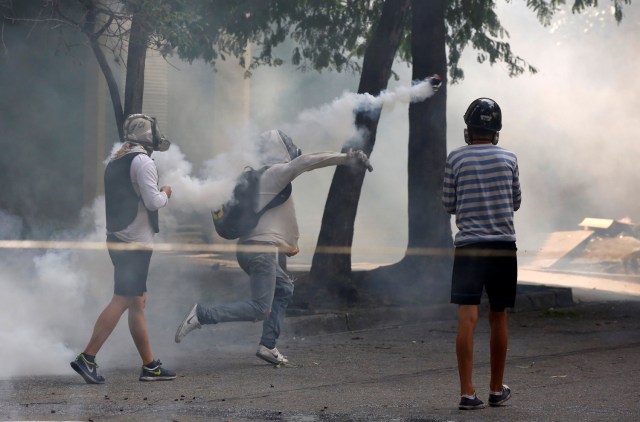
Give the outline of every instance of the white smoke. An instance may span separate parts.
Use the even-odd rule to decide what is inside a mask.
[[[0,340],[4,346],[0,350],[0,372],[3,378],[41,374],[60,374],[69,373],[68,361],[77,354],[90,334],[93,322],[97,316],[95,312],[109,295],[113,285],[106,251],[81,251],[61,249],[41,250],[16,250],[0,249],[0,259],[3,264],[3,273],[0,279],[0,288],[3,292],[0,308]],[[79,239],[60,233],[57,240],[63,241],[92,242],[99,238],[104,242],[104,202],[99,197],[90,208],[84,210],[81,225],[95,228]],[[0,217],[0,227],[19,226],[20,218],[1,212]],[[16,232],[8,234],[4,229],[1,238],[16,239]]]
[[[376,112],[383,108],[385,113],[391,112],[396,105],[422,101],[436,93],[429,81],[415,81],[411,86],[401,86],[384,91],[378,96],[345,92],[330,103],[302,111],[292,123],[281,123],[281,128],[295,140],[304,140],[305,144],[326,146],[330,144],[333,150],[339,150],[344,142],[348,140],[356,146],[362,145],[362,138],[363,134],[359,132],[354,123],[355,112]]]
[[[640,215],[635,198],[629,194],[640,181],[634,159],[640,152],[640,144],[635,140],[633,131],[637,120],[639,79],[635,75],[640,62],[638,37],[634,36],[640,28],[640,8],[632,6],[624,7],[625,14],[621,23],[617,25],[607,5],[575,15],[569,8],[557,17],[550,28],[541,27],[532,12],[511,4],[498,5],[499,16],[505,28],[512,28],[510,42],[513,50],[537,67],[540,73],[509,79],[503,66],[477,66],[473,51],[467,51],[461,62],[466,76],[461,84],[448,87],[449,149],[464,145],[462,114],[471,101],[480,96],[493,97],[503,110],[503,125],[499,145],[518,153],[523,193],[522,207],[516,214],[516,228],[521,255],[539,246],[549,232],[560,230],[579,230],[578,223],[586,217],[619,219],[628,216],[636,223],[640,223]]]
[[[244,167],[248,165],[254,166],[260,162],[254,142],[260,134],[254,126],[242,128],[234,128],[234,142],[230,151],[219,154],[206,162],[199,174],[194,174],[194,168],[178,145],[173,145],[168,151],[152,154],[160,172],[160,185],[170,185],[173,190],[172,201],[181,212],[208,213],[230,199],[236,179]],[[393,90],[386,91],[377,96],[345,92],[329,104],[302,111],[291,124],[284,122],[276,126],[292,136],[293,140],[303,139],[306,144],[326,145],[326,138],[343,142],[348,139],[358,138],[358,131],[355,126],[353,117],[356,110],[374,110],[384,106],[386,111],[398,103],[407,104],[412,101],[421,101],[433,95],[434,91],[429,81],[421,81],[409,87],[401,86]]]
[[[0,283],[0,287],[4,292],[0,323],[0,340],[4,345],[0,352],[0,373],[5,377],[41,374],[69,374],[68,362],[81,351],[88,340],[98,314],[109,301],[112,291],[113,270],[106,250],[83,250],[84,245],[94,242],[103,242],[105,235],[104,197],[97,197],[91,207],[83,210],[79,227],[85,228],[85,233],[79,236],[67,233],[58,233],[58,239],[77,244],[78,248],[44,250],[34,250],[14,261],[17,254],[2,260],[15,263],[5,265]],[[199,175],[193,174],[193,167],[177,144],[165,152],[152,154],[160,173],[160,184],[172,186],[173,194],[168,207],[163,210],[163,217],[175,224],[185,212],[207,214],[230,198],[236,178],[245,165],[254,165],[259,162],[253,143],[259,133],[255,128],[241,128],[234,132],[235,142],[229,151],[218,155],[206,162]],[[312,132],[318,136],[341,140],[353,138],[357,132],[353,122],[353,110],[372,109],[383,106],[390,107],[397,103],[420,99],[434,93],[427,81],[409,87],[385,92],[378,97],[346,93],[329,104],[302,112],[292,124],[284,125],[294,136]],[[101,362],[112,362],[116,357],[115,349],[133,349],[126,330],[121,329],[114,332],[99,355]],[[21,218],[0,212],[0,239],[19,239]],[[113,144],[112,153],[119,148],[121,144]],[[313,142],[313,138],[306,136],[306,142]]]
[[[563,229],[586,216],[618,218],[628,214],[640,220],[633,192],[639,181],[634,159],[640,152],[633,136],[638,108],[637,47],[638,9],[630,7],[620,27],[606,22],[606,36],[571,34],[558,39],[538,24],[530,11],[511,4],[502,7],[505,27],[512,29],[512,48],[542,70],[539,75],[509,79],[504,68],[476,65],[473,54],[464,56],[465,81],[448,88],[448,136],[450,149],[463,145],[462,114],[473,98],[491,96],[503,107],[504,123],[500,144],[519,153],[524,199],[523,208],[517,213],[516,227],[523,243],[549,229]],[[363,104],[384,106],[372,161],[375,171],[366,177],[357,223],[367,226],[364,231],[356,227],[355,247],[363,234],[377,233],[378,242],[367,241],[365,245],[383,250],[406,239],[406,174],[407,112],[392,106],[409,102],[414,94],[409,87],[394,88],[376,98],[346,92],[332,102],[298,113],[298,101],[321,95],[332,99],[337,76],[313,76],[323,82],[315,91],[261,110],[260,128],[233,128],[229,150],[212,158],[195,175],[193,165],[176,144],[167,152],[154,154],[160,173],[160,183],[173,186],[173,197],[163,215],[179,220],[181,212],[207,213],[230,197],[235,177],[255,158],[249,145],[263,129],[282,128],[306,151],[339,150],[345,141],[358,136],[353,125],[353,111]],[[2,264],[0,310],[0,376],[73,373],[67,364],[88,342],[94,322],[112,295],[113,271],[106,250],[0,250]],[[296,196],[301,233],[308,252],[312,252],[313,232],[318,229],[332,170],[318,171],[318,176],[306,176],[296,183]],[[85,228],[83,235],[60,233],[58,238],[83,243],[104,241],[104,198],[97,198],[92,206],[85,209],[79,225]],[[126,327],[117,327],[98,357],[104,363],[135,352]],[[0,210],[0,239],[20,238],[23,219]],[[171,319],[174,309],[161,300],[162,293],[151,287],[150,306],[164,306]],[[278,72],[283,86],[289,83],[282,70],[264,69],[256,71],[255,79]],[[276,94],[283,89],[266,76],[261,84],[271,86],[269,94]],[[154,347],[161,339],[151,334],[154,350],[167,351],[169,346]],[[149,319],[150,331],[158,331],[158,320]],[[189,283],[182,283],[180,291],[166,294],[185,294]],[[297,112],[283,119],[285,106]],[[171,333],[160,337],[171,343]],[[263,104],[277,100],[268,95]],[[394,260],[389,252],[382,259]],[[397,72],[406,78],[406,68]],[[191,102],[188,95],[180,101]]]

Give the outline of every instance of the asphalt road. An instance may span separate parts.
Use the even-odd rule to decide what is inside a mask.
[[[240,323],[202,329],[191,334],[165,360],[180,374],[176,381],[148,383],[138,382],[139,367],[135,359],[123,360],[121,366],[106,365],[102,367],[107,383],[103,385],[88,385],[69,368],[68,375],[21,378],[0,381],[0,420],[27,420],[244,421],[502,421],[638,421],[640,413],[640,301],[594,301],[553,309],[540,307],[510,314],[510,344],[505,382],[513,389],[513,397],[505,407],[470,411],[458,411],[458,382],[454,348],[456,323],[450,308],[444,307],[427,318],[406,322],[388,315],[386,323],[349,331],[314,329],[310,318],[296,329],[294,318],[290,318],[289,333],[278,346],[292,362],[291,367],[275,368],[254,357],[257,325]],[[486,399],[488,392],[488,325],[484,317],[477,330],[475,382],[479,397]],[[231,330],[237,334],[232,340],[228,335]]]

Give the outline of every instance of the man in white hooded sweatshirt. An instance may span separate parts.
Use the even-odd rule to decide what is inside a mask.
[[[293,294],[294,287],[291,279],[279,263],[278,254],[293,256],[298,253],[299,230],[292,195],[282,204],[264,211],[256,227],[238,241],[237,259],[240,266],[250,277],[251,299],[222,305],[208,306],[194,304],[178,328],[174,341],[179,342],[191,331],[203,325],[234,321],[254,321],[263,320],[263,329],[256,356],[272,364],[285,364],[289,361],[276,348],[287,306]],[[367,155],[361,151],[351,151],[347,153],[331,152],[322,152],[303,154],[288,136],[279,130],[270,130],[260,135],[258,142],[262,165],[269,166],[260,177],[258,198],[256,211],[260,211],[298,176],[305,172],[329,166],[344,165],[363,167],[372,171]]]

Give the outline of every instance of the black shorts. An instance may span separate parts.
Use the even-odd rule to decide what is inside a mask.
[[[121,296],[142,296],[147,290],[146,283],[152,250],[148,249],[130,250],[120,250],[113,248],[108,248],[110,258],[114,266],[114,294]],[[126,243],[111,235],[107,235],[107,242],[114,243]]]
[[[502,311],[506,308],[512,308],[515,304],[517,280],[517,250],[515,242],[482,242],[456,247],[452,277],[451,302],[462,305],[480,305],[483,287],[486,291],[492,311]]]

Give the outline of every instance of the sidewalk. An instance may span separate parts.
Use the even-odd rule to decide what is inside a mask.
[[[103,361],[100,369],[108,381],[103,385],[87,385],[69,368],[68,375],[35,377],[0,381],[0,420],[29,420],[242,421],[504,421],[636,421],[640,411],[640,301],[604,301],[572,303],[570,290],[522,285],[515,312],[510,313],[510,344],[505,382],[514,390],[507,407],[468,411],[457,410],[458,384],[455,354],[455,306],[448,304],[409,308],[360,309],[287,318],[285,333],[278,347],[289,357],[292,366],[276,369],[254,357],[260,324],[232,323],[195,330],[179,344],[171,342],[178,321],[170,308],[150,306],[151,321],[160,321],[152,337],[161,342],[162,360],[180,376],[173,382],[139,383],[139,366],[134,352],[124,350],[118,364]],[[475,380],[479,397],[486,399],[489,373],[488,356],[488,327],[485,308],[477,330]],[[194,294],[184,280],[176,308],[186,307]]]

